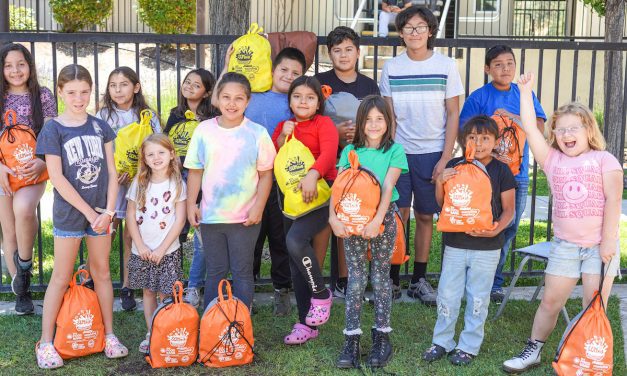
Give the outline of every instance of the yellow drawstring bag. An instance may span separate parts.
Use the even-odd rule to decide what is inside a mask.
[[[172,142],[177,156],[182,157],[186,156],[190,141],[194,131],[200,122],[195,117],[195,115],[192,111],[188,110],[184,113],[186,120],[175,124],[170,130],[168,136]]]
[[[322,206],[328,205],[331,194],[330,188],[324,179],[319,179],[317,183],[318,197],[309,203],[305,203],[302,197],[302,193],[298,188],[298,184],[307,174],[312,165],[315,163],[315,159],[309,149],[301,142],[292,135],[286,138],[284,145],[280,148],[274,161],[274,173],[279,187],[284,196],[284,201],[282,206],[282,210],[285,216],[289,218],[294,219],[304,215]]]
[[[153,133],[151,125],[152,111],[146,109],[141,112],[140,117],[140,121],[132,123],[122,128],[117,134],[115,141],[115,151],[114,156],[116,168],[118,174],[127,173],[131,179],[135,176],[138,167],[139,151],[141,145],[145,138]]]
[[[229,63],[228,71],[242,74],[246,76],[250,82],[251,86],[252,92],[264,92],[270,90],[272,86],[272,71],[271,48],[270,42],[264,37],[258,34],[263,32],[263,28],[259,27],[257,23],[252,23],[247,33],[235,40],[232,45],[234,50],[230,58]]]

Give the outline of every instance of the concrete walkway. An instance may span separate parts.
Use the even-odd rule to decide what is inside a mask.
[[[618,297],[620,302],[619,305],[621,325],[623,336],[623,343],[627,345],[627,285],[621,284],[615,284],[612,290],[612,294]],[[527,287],[515,287],[509,299],[518,300],[527,300],[531,299],[536,287],[531,286]],[[267,305],[272,304],[273,293],[257,293],[255,296],[255,304],[262,305]],[[0,315],[15,315],[14,306],[14,301],[0,301]],[[583,294],[582,286],[576,286],[571,297],[574,298],[581,298]],[[402,294],[401,302],[418,304],[417,301],[408,297],[404,290]],[[35,307],[35,314],[41,315],[43,300],[34,301]],[[118,312],[122,311],[120,300],[116,298],[114,302],[114,311]],[[137,299],[138,305],[137,310],[143,310],[142,299]],[[627,346],[624,346],[625,359],[627,359]],[[574,317],[577,312],[569,312],[570,316]],[[506,307],[503,315],[508,315],[508,309]],[[366,296],[370,297],[372,293],[367,291]],[[295,307],[295,301],[292,293],[292,302]],[[543,289],[538,298],[540,299],[543,293]]]

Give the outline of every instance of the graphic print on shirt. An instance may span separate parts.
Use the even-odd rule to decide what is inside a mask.
[[[81,181],[80,189],[84,190],[94,188],[98,185],[95,184],[101,172],[101,167],[99,162],[104,158],[104,153],[102,149],[102,138],[98,136],[78,136],[69,140],[63,145],[68,159],[68,164],[77,168],[77,171],[75,179]]]
[[[590,163],[579,167],[569,168],[555,167],[553,170],[552,183],[555,199],[554,215],[559,218],[603,217],[605,198],[603,191],[603,185],[601,168],[595,160]]]

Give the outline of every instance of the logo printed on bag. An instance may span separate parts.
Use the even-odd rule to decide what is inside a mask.
[[[175,134],[173,138],[172,139],[174,145],[176,149],[186,148],[189,143],[191,139],[191,135],[184,128],[183,130]]]
[[[27,144],[22,144],[16,148],[13,154],[13,155],[18,162],[19,164],[23,165],[33,159],[34,155],[34,151],[32,147]]]
[[[238,62],[244,64],[249,63],[252,61],[254,53],[249,46],[243,46],[243,47],[239,49],[236,55],[236,60],[237,58]]]
[[[285,171],[293,175],[295,174],[299,174],[305,171],[305,165],[304,161],[301,160],[300,156],[296,156],[296,157],[288,159],[288,162],[285,168]]]
[[[356,193],[349,193],[344,196],[341,201],[340,204],[345,213],[353,215],[358,213],[360,209],[362,200],[358,198]]]
[[[168,340],[171,346],[176,347],[182,347],[186,345],[188,336],[189,336],[189,332],[184,328],[176,328],[175,330],[170,333],[167,337]]]
[[[86,331],[91,329],[92,327],[94,315],[88,310],[82,310],[74,317],[73,322],[76,330],[81,331]]]
[[[593,360],[598,361],[602,360],[605,356],[606,350],[607,352],[608,346],[604,338],[599,336],[595,336],[592,338],[587,340],[584,346],[585,351],[587,357]]]
[[[473,192],[469,188],[467,184],[458,184],[453,187],[449,193],[449,196],[454,206],[464,208],[462,207],[467,207],[470,203],[472,198]]]

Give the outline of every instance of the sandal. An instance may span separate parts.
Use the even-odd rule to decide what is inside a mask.
[[[464,351],[459,349],[455,349],[451,355],[449,357],[449,361],[454,365],[460,365],[465,366],[470,364],[475,357],[475,355],[473,355]]]
[[[309,327],[300,323],[296,323],[293,328],[290,334],[284,337],[284,343],[288,345],[293,345],[302,344],[312,339],[315,339],[318,335],[318,330]]]
[[[124,357],[128,355],[128,350],[119,340],[114,334],[108,334],[105,339],[105,347],[104,351],[107,358],[111,359]]]
[[[329,290],[329,297],[326,299],[319,299],[311,298],[311,305],[308,313],[305,319],[305,323],[310,326],[319,326],[325,323],[329,320],[330,316],[332,301],[333,297]]]
[[[38,366],[43,369],[53,369],[58,368],[64,366],[63,361],[59,354],[51,342],[47,343],[43,343],[37,342],[35,350],[36,350],[36,355]]]

